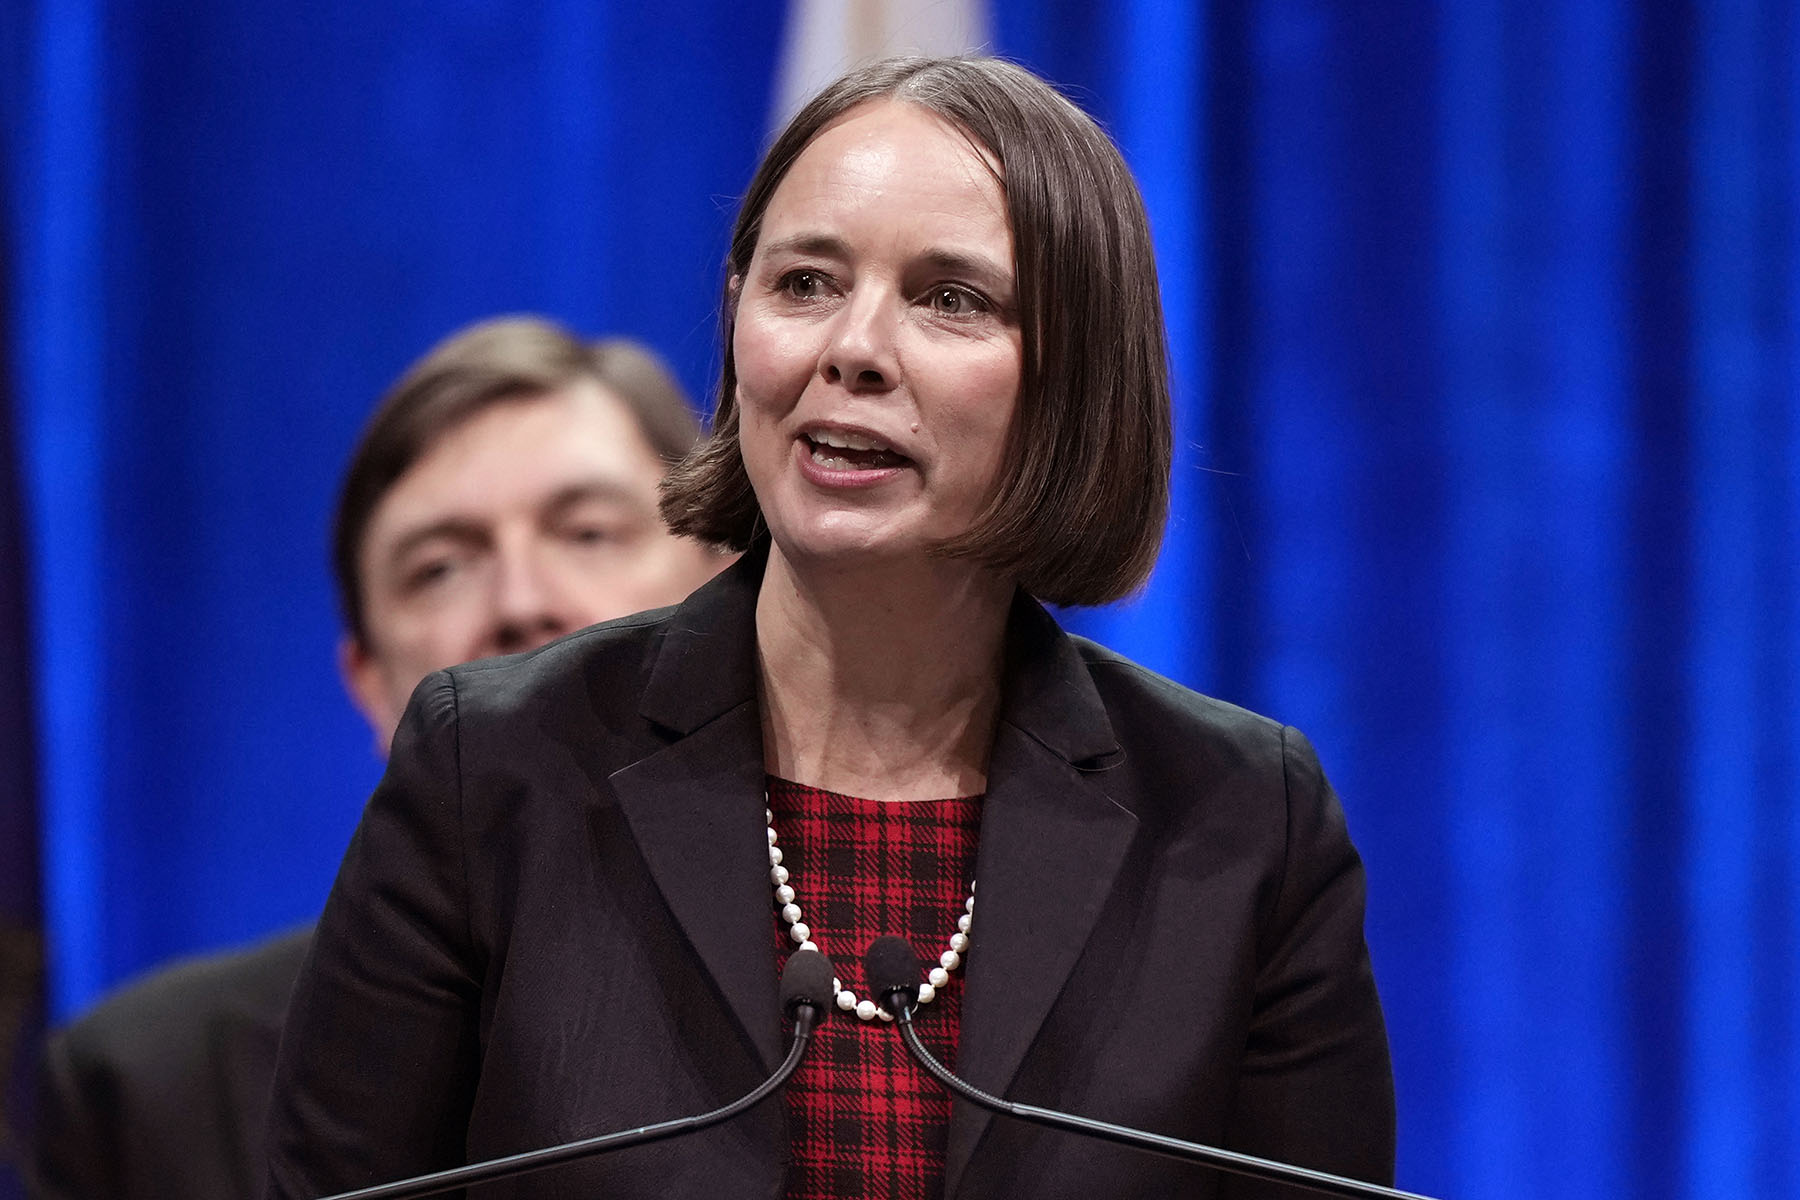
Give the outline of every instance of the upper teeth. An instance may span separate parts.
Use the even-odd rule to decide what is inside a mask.
[[[886,451],[890,448],[881,441],[855,433],[831,431],[816,431],[809,436],[815,443],[861,451]]]

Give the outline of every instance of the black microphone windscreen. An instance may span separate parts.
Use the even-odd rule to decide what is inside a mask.
[[[872,995],[878,1002],[893,991],[905,989],[916,997],[921,979],[920,962],[912,947],[904,938],[886,934],[872,942],[865,955],[865,976]]]
[[[835,996],[833,984],[835,974],[833,966],[825,955],[815,950],[796,950],[788,958],[781,974],[780,986],[782,1010],[791,1014],[795,1007],[801,1004],[809,1004],[823,1012],[829,1008]]]

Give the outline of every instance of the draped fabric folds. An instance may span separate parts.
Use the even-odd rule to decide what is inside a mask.
[[[1067,86],[1119,139],[1143,184],[1157,241],[1179,406],[1175,506],[1162,565],[1142,598],[1068,621],[1183,682],[1290,721],[1311,735],[1342,796],[1371,874],[1369,935],[1389,1012],[1401,1103],[1401,1184],[1454,1197],[1800,1195],[1800,242],[1800,27],[1776,0],[1388,3],[993,0],[984,19],[993,45]],[[33,696],[55,1005],[65,1015],[125,976],[174,953],[249,937],[315,912],[378,762],[336,682],[324,536],[338,471],[371,400],[411,357],[458,322],[523,308],[652,342],[701,398],[715,375],[718,290],[729,220],[774,110],[785,12],[778,0],[625,7],[570,0],[136,6],[113,0],[23,0],[0,15],[10,361],[31,593]]]
[[[22,1172],[14,1165],[23,1161],[23,1130],[30,1128],[33,1104],[34,1053],[45,1019],[42,893],[40,883],[36,761],[27,610],[27,579],[10,372],[5,371],[7,346],[0,342],[0,680],[12,684],[0,691],[0,1200],[23,1200]],[[0,274],[0,323],[12,305]],[[5,247],[0,245],[0,271],[4,271]]]

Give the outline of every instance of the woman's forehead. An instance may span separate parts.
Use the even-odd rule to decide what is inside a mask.
[[[783,178],[783,184],[803,162],[814,167],[823,159],[868,153],[883,143],[904,140],[916,148],[927,142],[980,167],[980,173],[993,181],[1003,193],[1003,167],[997,155],[970,130],[950,118],[926,106],[898,97],[877,97],[854,106],[822,125],[796,156]]]
[[[967,134],[952,122],[916,104],[889,99],[860,104],[823,128],[794,161],[773,194],[763,220],[763,240],[777,234],[777,228],[833,214],[848,215],[864,209],[884,212],[890,217],[945,215],[998,232],[1009,226],[1005,195],[993,162]]]

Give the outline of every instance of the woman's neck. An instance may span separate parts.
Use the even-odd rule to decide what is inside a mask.
[[[978,565],[948,559],[841,570],[825,567],[798,569],[772,546],[756,613],[766,765],[773,774],[827,790],[881,800],[917,800],[976,794],[985,790],[987,761],[999,708],[1003,638],[1013,587]]]

